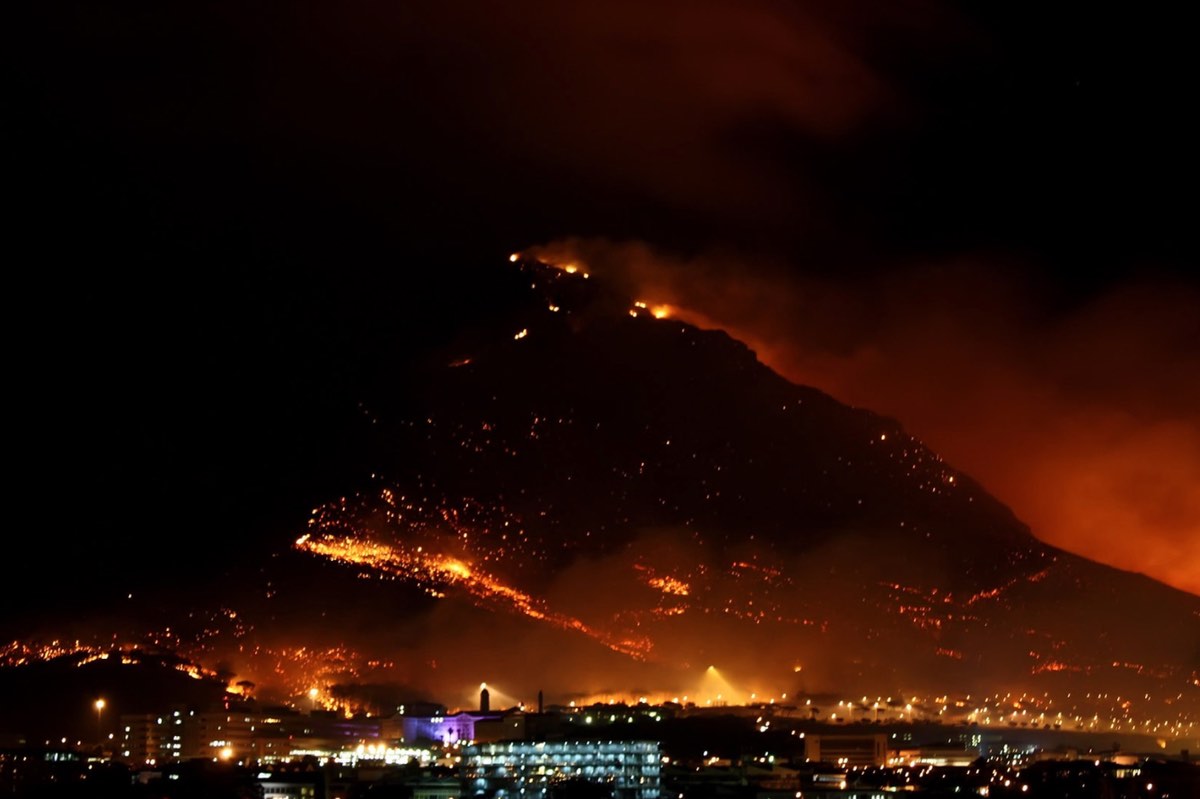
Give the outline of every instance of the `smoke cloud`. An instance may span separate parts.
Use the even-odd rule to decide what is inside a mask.
[[[551,262],[575,261],[622,284],[638,299],[676,306],[676,316],[701,326],[722,328],[753,346],[760,359],[793,381],[817,387],[843,401],[894,417],[956,466],[972,474],[1019,515],[1046,542],[1120,568],[1141,572],[1193,593],[1200,593],[1200,376],[1200,295],[1193,287],[1151,280],[1119,285],[1063,309],[1028,270],[1014,264],[980,259],[911,266],[882,275],[844,280],[805,278],[779,263],[750,262],[731,254],[686,259],[661,252],[641,242],[562,240],[530,251]]]

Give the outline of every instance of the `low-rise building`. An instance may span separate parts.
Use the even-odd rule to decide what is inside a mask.
[[[523,796],[527,799],[542,799],[557,786],[570,781],[580,781],[607,785],[617,799],[658,799],[660,794],[661,754],[659,743],[646,741],[618,742],[514,742],[471,745],[463,749],[461,768],[465,795],[479,797]]]
[[[805,740],[805,755],[808,760],[832,763],[841,767],[864,766],[884,766],[888,761],[887,736],[882,733],[866,733],[862,734],[808,734]]]

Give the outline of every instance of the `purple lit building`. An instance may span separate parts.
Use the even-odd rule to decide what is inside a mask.
[[[409,742],[420,740],[428,740],[447,745],[475,740],[476,732],[475,727],[477,722],[500,719],[500,714],[492,714],[472,713],[464,711],[453,715],[441,716],[405,716],[402,721],[404,741]]]

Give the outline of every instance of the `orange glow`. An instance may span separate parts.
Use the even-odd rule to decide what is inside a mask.
[[[470,569],[459,561],[451,560],[444,561],[444,568],[452,574],[465,579],[469,579],[471,575]]]
[[[662,304],[651,305],[644,301],[639,300],[634,302],[634,308],[647,311],[656,319],[665,319],[673,316],[673,310],[670,305]],[[629,312],[630,316],[637,317],[639,312],[631,309]]]
[[[215,677],[215,672],[205,669],[198,665],[194,664],[178,664],[176,669],[186,674],[193,679],[200,680],[209,677]]]
[[[839,400],[893,417],[958,468],[977,478],[1048,543],[1121,568],[1140,572],[1200,595],[1200,355],[1194,310],[1200,303],[1194,287],[1145,283],[1122,286],[1048,322],[1030,314],[1031,288],[983,264],[946,264],[882,276],[849,289],[836,281],[803,279],[776,263],[750,271],[740,258],[674,258],[638,242],[616,243],[596,239],[558,241],[530,250],[548,263],[586,264],[638,293],[670,301],[669,317],[704,328],[721,329],[751,346],[760,360],[788,379],[826,391]],[[920,314],[913,314],[913,297],[921,297]]]
[[[653,577],[648,580],[648,585],[658,589],[667,594],[672,594],[686,597],[689,593],[689,585],[686,583],[671,577]]]
[[[545,602],[506,584],[494,576],[448,556],[428,551],[422,545],[410,550],[344,536],[319,536],[296,541],[297,548],[338,562],[370,568],[379,572],[411,580],[431,595],[439,598],[448,587],[460,588],[482,605],[496,606],[563,629],[577,631],[596,640],[612,650],[640,660],[649,656],[652,645],[646,637],[616,637],[591,626],[576,618],[551,611]]]

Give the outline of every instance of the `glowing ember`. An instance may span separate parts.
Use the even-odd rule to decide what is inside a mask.
[[[648,584],[652,587],[657,588],[664,593],[685,596],[689,595],[689,588],[688,584],[670,577],[658,577],[649,579]]]
[[[481,604],[512,611],[565,630],[577,631],[598,641],[606,647],[639,660],[649,657],[651,642],[644,638],[617,638],[593,627],[576,618],[551,611],[545,602],[506,584],[494,576],[469,566],[461,561],[428,551],[422,546],[410,549],[346,537],[322,536],[318,538],[306,535],[296,541],[297,548],[339,562],[357,566],[365,566],[377,572],[400,577],[413,581],[433,596],[442,597],[444,590],[451,587],[460,588]]]

